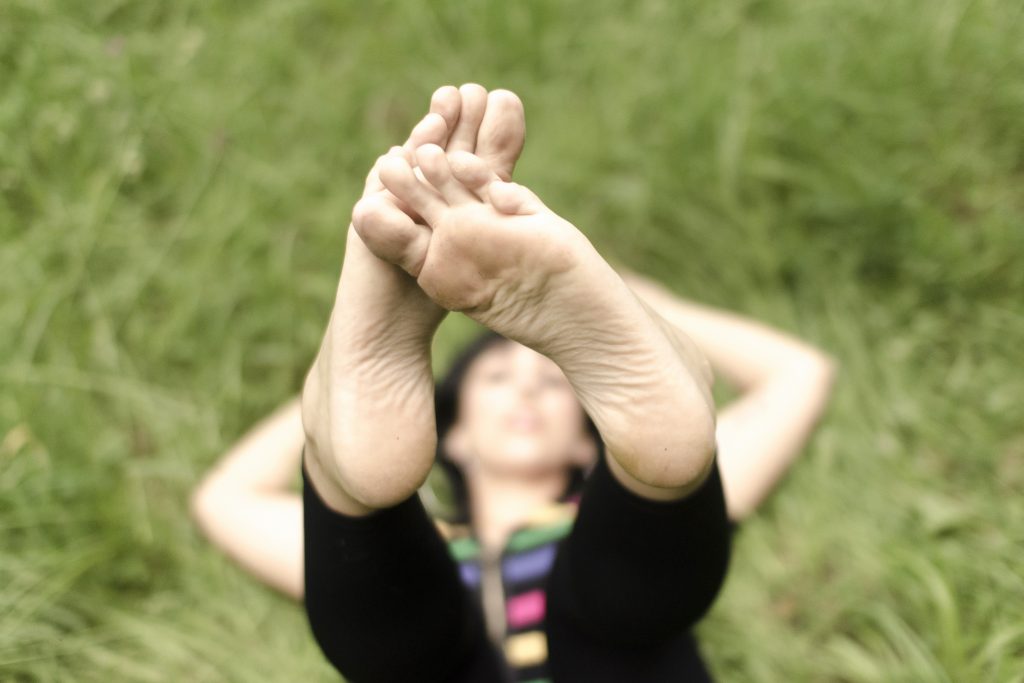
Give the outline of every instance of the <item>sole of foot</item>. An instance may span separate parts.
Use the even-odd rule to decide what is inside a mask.
[[[321,348],[304,384],[302,401],[309,469],[318,489],[335,508],[356,515],[400,502],[425,481],[434,459],[433,381],[429,342],[448,311],[428,297],[409,274],[396,264],[402,257],[378,243],[378,254],[368,249],[363,237],[381,235],[380,225],[386,224],[395,249],[415,238],[419,213],[387,190],[380,180],[378,163],[370,172],[347,233],[345,254],[333,312]],[[425,143],[441,144],[454,151],[475,152],[487,159],[496,173],[510,175],[523,147],[525,128],[522,106],[517,97],[507,91],[487,92],[482,86],[468,83],[457,89],[448,85],[434,92],[429,114],[414,128],[405,144],[388,153],[414,162],[413,150]],[[392,433],[395,439],[382,439],[382,435]]]
[[[464,313],[480,323],[551,358],[562,368],[622,470],[646,486],[678,492],[706,474],[713,447],[714,418],[705,401],[702,371],[690,368],[656,321],[580,230],[553,212],[530,189],[498,178],[479,157],[463,152],[448,154],[438,146],[427,144],[416,149],[417,173],[401,154],[393,153],[382,158],[378,171],[384,187],[422,216],[426,224],[414,238],[384,225],[366,241],[369,248],[383,258],[400,253],[396,261],[439,307]]]

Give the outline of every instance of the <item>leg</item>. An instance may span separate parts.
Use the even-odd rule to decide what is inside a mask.
[[[717,597],[728,567],[731,535],[717,461],[700,487],[682,499],[670,501],[648,500],[625,488],[612,474],[603,457],[586,480],[574,528],[560,546],[548,583],[547,627],[550,665],[554,683],[629,681],[639,683],[710,681],[691,630]]]
[[[387,230],[369,238],[366,246],[386,260],[400,243],[406,256],[399,263],[435,303],[449,310],[460,311],[492,329],[549,357],[562,369],[587,413],[593,418],[613,459],[612,473],[633,491],[651,499],[668,500],[684,497],[702,482],[709,472],[714,446],[714,409],[708,364],[692,342],[636,297],[578,229],[552,212],[528,188],[500,181],[479,158],[462,152],[446,156],[437,144],[418,147],[416,157],[423,180],[399,154],[386,156],[379,167],[382,184],[424,218],[431,233],[424,239],[410,240],[400,231]]]
[[[421,503],[417,491],[432,466],[436,442],[430,348],[432,333],[446,312],[430,301],[403,270],[367,251],[362,237],[397,234],[414,244],[426,228],[413,222],[418,214],[383,188],[374,169],[367,179],[366,193],[354,209],[335,306],[319,353],[303,387],[301,415],[306,439],[303,456],[304,581],[307,614],[317,642],[342,674],[361,683],[416,680],[449,683],[490,683],[501,680],[501,658],[487,643],[482,614],[463,587],[453,560]],[[431,112],[414,131],[407,146],[415,146],[429,139],[443,145],[447,139],[460,150],[475,150],[509,173],[522,145],[522,116],[518,101],[509,93],[488,93],[478,86],[464,86],[460,93],[446,87],[436,93]],[[392,261],[409,255],[401,240],[383,242]],[[394,148],[392,154],[405,159],[403,148]]]
[[[419,214],[382,187],[375,166],[368,176],[363,197],[354,207],[335,304],[320,350],[306,378],[301,400],[306,453],[310,476],[333,509],[356,515],[397,504],[424,482],[434,458],[433,380],[429,352],[433,332],[447,312],[433,303],[393,261],[406,259],[430,230],[414,221]],[[500,90],[489,94],[480,85],[466,84],[462,88],[442,87],[433,96],[430,113],[414,129],[404,147],[393,147],[391,154],[411,158],[410,149],[428,142],[477,153],[509,175],[522,147],[524,128],[521,104],[513,94]],[[363,240],[383,235],[399,235],[402,239],[376,240],[393,262],[380,259],[366,248]]]
[[[462,583],[455,563],[416,493],[398,505],[363,516],[349,516],[331,509],[320,498],[303,468],[306,608],[312,632],[328,660],[347,678],[357,683],[401,683],[412,681],[455,683],[496,683],[506,679],[503,659],[486,638],[482,612]]]
[[[674,635],[682,635],[709,607],[723,579],[728,557],[728,528],[715,452],[714,411],[708,364],[694,344],[633,294],[578,229],[553,213],[528,189],[499,179],[474,155],[453,153],[449,158],[437,145],[419,146],[415,155],[422,177],[397,154],[382,160],[379,177],[386,188],[424,219],[431,234],[412,242],[395,230],[368,236],[367,247],[388,261],[394,243],[402,244],[405,257],[398,263],[434,302],[446,309],[462,311],[484,325],[553,359],[565,373],[607,446],[607,458],[592,485],[590,512],[581,515],[577,537],[590,540],[567,543],[566,564],[593,551],[597,570],[561,569],[563,580],[590,582],[560,593],[581,603],[603,599],[617,572],[651,586],[621,589],[603,610],[600,603],[569,605],[564,611],[599,620],[582,628],[597,644],[631,650],[662,645]],[[644,655],[633,666],[623,665],[627,681],[641,663],[660,661]]]

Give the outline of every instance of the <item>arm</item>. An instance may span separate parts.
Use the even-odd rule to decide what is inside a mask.
[[[796,458],[812,433],[828,402],[837,368],[836,360],[819,349],[773,328],[733,313],[700,305],[681,299],[659,284],[619,267],[620,276],[635,293],[670,323],[682,329],[700,347],[715,371],[744,393],[718,412],[716,434],[719,450],[718,458],[730,517],[739,521],[752,513],[778,483]]]
[[[256,425],[234,444],[194,490],[189,504],[192,516],[202,531],[214,544],[245,569],[265,583],[297,600],[303,598],[303,528],[301,495],[287,490],[298,471],[304,434],[301,422],[298,399],[293,399]]]

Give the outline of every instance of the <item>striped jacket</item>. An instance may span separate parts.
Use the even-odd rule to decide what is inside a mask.
[[[458,564],[463,583],[470,589],[483,609],[490,639],[502,649],[517,683],[550,683],[547,667],[547,642],[544,626],[546,599],[544,584],[553,565],[558,542],[568,534],[574,523],[581,494],[577,492],[538,507],[525,521],[510,534],[504,549],[500,554],[490,553],[473,537],[469,525],[448,523],[435,518],[436,525],[447,542],[450,554]]]

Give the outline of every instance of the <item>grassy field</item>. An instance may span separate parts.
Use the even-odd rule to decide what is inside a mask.
[[[0,681],[333,681],[311,637],[301,608],[249,579],[202,540],[186,515],[187,494],[204,470],[249,424],[298,391],[327,319],[343,254],[345,227],[367,167],[420,117],[435,86],[469,81],[516,90],[525,102],[530,134],[518,175],[601,248],[684,296],[751,315],[816,343],[842,362],[834,402],[813,440],[778,494],[742,529],[726,590],[699,630],[708,660],[723,681],[1018,682],[1024,678],[1024,10],[1019,2],[988,0],[801,0],[485,2],[478,0],[352,2],[321,0],[210,2],[4,0],[0,16]],[[450,354],[468,328],[443,327],[438,349]]]

